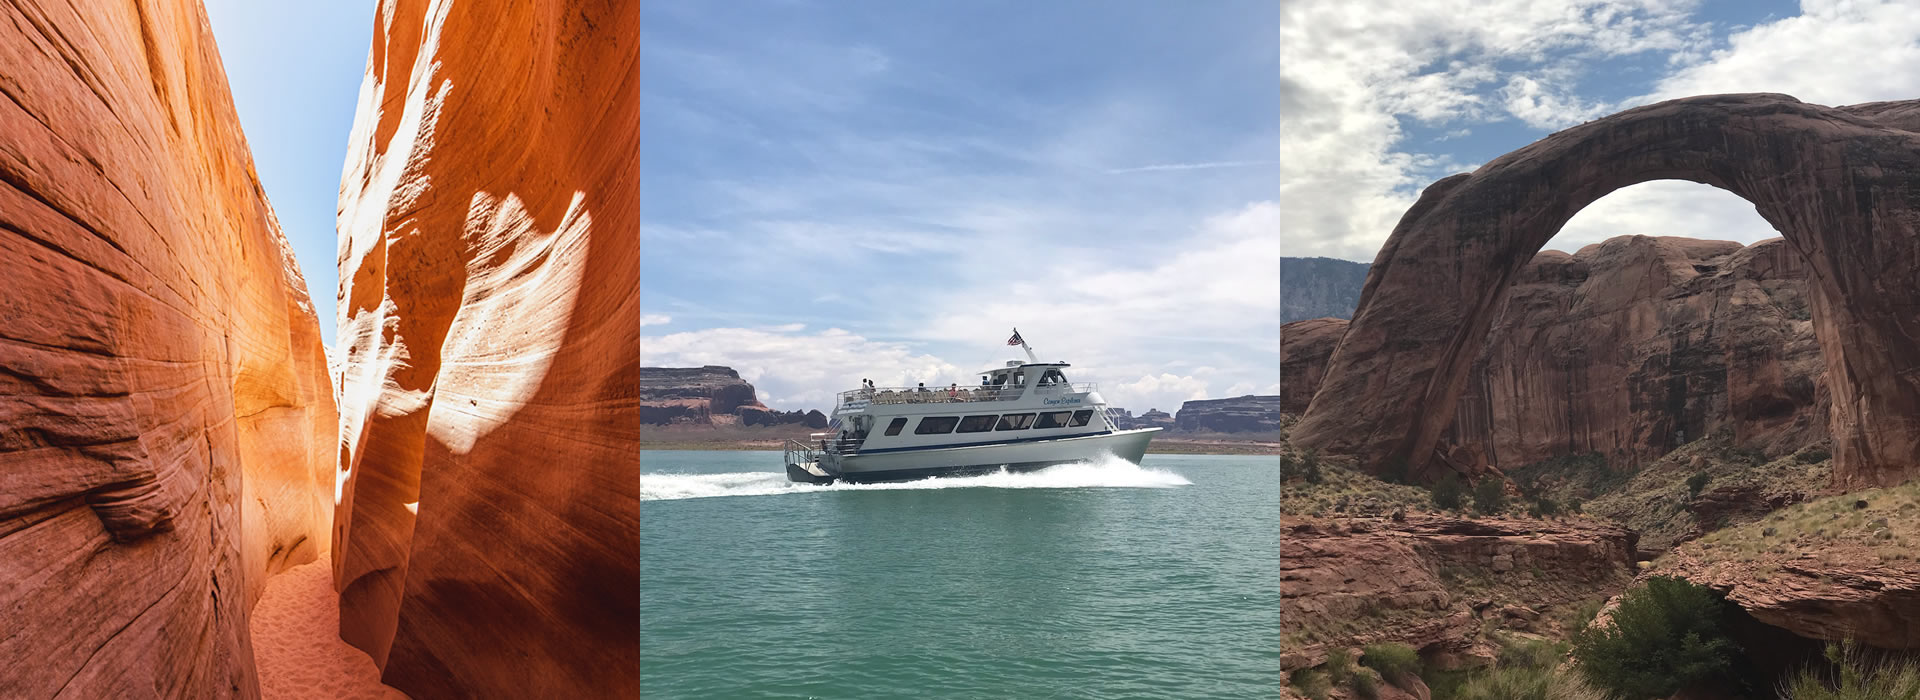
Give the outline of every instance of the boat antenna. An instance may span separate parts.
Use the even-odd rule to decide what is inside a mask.
[[[1039,364],[1037,358],[1031,349],[1015,327],[1012,336],[1008,341],[1008,345],[1020,345],[1029,358],[1030,364]]]

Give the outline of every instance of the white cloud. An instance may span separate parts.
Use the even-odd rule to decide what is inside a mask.
[[[1711,27],[1690,16],[1697,3],[1647,0],[1576,0],[1549,4],[1522,0],[1347,3],[1340,0],[1294,0],[1284,6],[1282,24],[1284,249],[1289,256],[1325,255],[1370,262],[1420,188],[1469,166],[1432,151],[1470,127],[1512,119],[1538,130],[1560,128],[1636,105],[1682,96],[1736,92],[1783,92],[1809,102],[1835,105],[1920,96],[1920,13],[1911,1],[1803,0],[1802,15],[1735,29],[1716,50]],[[1744,202],[1688,183],[1657,182],[1620,190],[1582,211],[1549,246],[1568,249],[1625,233],[1696,236],[1750,241],[1777,235]],[[1583,59],[1641,54],[1664,56],[1667,75],[1653,77],[1651,93],[1613,104],[1577,88],[1596,77],[1580,72]],[[1407,124],[1450,130],[1428,145],[1407,142]]]
[[[1910,99],[1920,96],[1920,9],[1910,0],[1802,0],[1800,16],[1781,19],[1730,35],[1726,49],[1711,52],[1706,60],[1682,68],[1659,82],[1655,92],[1639,101],[1650,102],[1689,95],[1746,92],[1779,92],[1816,104],[1841,105],[1872,101]]]
[[[1116,384],[1111,390],[1103,390],[1103,395],[1110,394],[1129,397],[1128,402],[1122,403],[1110,395],[1106,396],[1112,406],[1130,409],[1137,415],[1156,409],[1172,414],[1177,412],[1184,401],[1209,398],[1206,381],[1192,377],[1164,373],[1157,375],[1145,375],[1134,381]]]
[[[643,314],[641,317],[641,327],[652,325],[664,325],[672,322],[672,317],[664,314]]]

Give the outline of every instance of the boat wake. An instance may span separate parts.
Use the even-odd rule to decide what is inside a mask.
[[[909,490],[971,488],[1170,488],[1192,484],[1184,476],[1166,470],[1143,467],[1110,455],[1087,461],[1064,464],[1029,472],[1012,473],[1005,471],[966,477],[942,477],[894,483],[813,485],[790,482],[783,472],[748,472],[713,474],[684,474],[654,473],[641,475],[641,500],[670,500],[730,496],[751,496],[836,491]]]

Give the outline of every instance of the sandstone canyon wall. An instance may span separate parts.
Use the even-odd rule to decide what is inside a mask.
[[[196,0],[76,3],[25,1],[0,7],[0,186],[0,503],[0,697],[257,697],[247,613],[269,574],[316,558],[329,537],[336,419],[319,330],[306,288],[257,180],[204,12]]]
[[[1828,419],[1825,368],[1812,326],[1804,260],[1778,237],[1743,247],[1738,243],[1625,235],[1569,254],[1545,250],[1520,272],[1487,337],[1457,403],[1444,440],[1497,467],[1511,468],[1558,456],[1598,452],[1623,465],[1652,460],[1687,442],[1726,429],[1737,444],[1777,455],[1825,439]],[[1300,412],[1311,398],[1346,324],[1333,318],[1292,323],[1283,329],[1283,391],[1289,412]]]
[[[1581,207],[1616,189],[1655,179],[1688,179],[1724,189],[1751,202],[1806,260],[1812,321],[1827,370],[1835,481],[1845,485],[1898,483],[1920,470],[1920,352],[1909,342],[1920,290],[1913,282],[1920,257],[1920,133],[1912,132],[1920,102],[1834,107],[1807,104],[1782,94],[1708,95],[1641,107],[1564,130],[1467,173],[1439,180],[1405,214],[1372,266],[1356,315],[1328,365],[1322,388],[1291,434],[1297,444],[1357,458],[1374,471],[1399,463],[1425,466],[1447,430],[1492,322],[1523,267]]]
[[[637,693],[638,479],[638,4],[632,0],[532,3],[497,0],[396,0],[380,4],[340,194],[341,501],[336,511],[333,550],[343,638],[372,655],[388,683],[416,697],[632,697]]]

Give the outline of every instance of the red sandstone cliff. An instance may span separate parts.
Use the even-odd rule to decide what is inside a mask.
[[[314,559],[329,537],[336,419],[318,328],[306,289],[259,186],[203,10],[196,0],[73,3],[26,1],[0,7],[0,179],[0,509],[0,697],[258,697],[247,618],[268,574]]]
[[[1506,469],[1557,456],[1599,451],[1624,464],[1654,459],[1681,444],[1724,429],[1732,431],[1736,443],[1780,454],[1826,438],[1828,420],[1825,369],[1811,323],[1804,260],[1779,238],[1744,247],[1730,242],[1626,236],[1586,247],[1574,255],[1545,250],[1520,272],[1489,332],[1443,439]],[[1298,412],[1318,386],[1345,322],[1327,319],[1292,323],[1282,330],[1284,411]]]
[[[337,509],[334,553],[343,638],[373,655],[387,683],[418,697],[629,697],[637,693],[638,478],[638,7],[630,0],[522,4],[503,0],[401,0],[381,4],[340,194],[341,460],[345,497]]]

